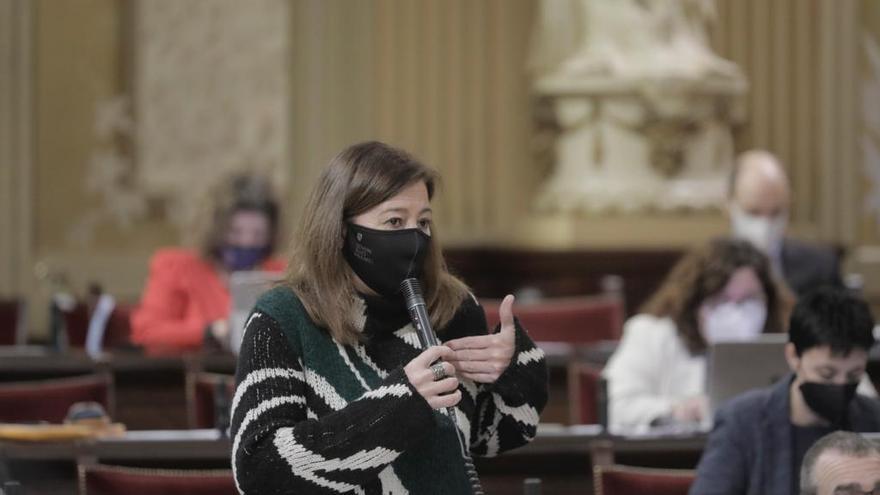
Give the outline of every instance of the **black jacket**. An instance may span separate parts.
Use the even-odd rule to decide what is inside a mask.
[[[783,243],[780,255],[781,267],[785,281],[796,295],[801,296],[820,286],[828,285],[840,287],[843,285],[839,269],[839,257],[834,251],[828,247],[806,243],[792,239],[786,238]]]
[[[731,400],[718,411],[713,428],[697,469],[697,478],[690,490],[690,495],[719,494],[780,495],[791,493],[793,477],[799,474],[792,472],[792,443],[793,428],[790,421],[789,395],[790,385],[795,376],[791,374],[770,387],[747,392]],[[880,401],[857,395],[850,405],[849,414],[851,429],[858,432],[880,432]]]

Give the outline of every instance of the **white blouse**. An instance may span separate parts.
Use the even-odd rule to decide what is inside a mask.
[[[632,316],[625,324],[623,337],[618,347],[603,371],[603,376],[608,380],[609,426],[619,431],[635,431],[647,428],[653,420],[670,415],[675,404],[690,398],[705,394],[707,365],[705,355],[692,355],[687,349],[671,318],[660,318],[646,314]],[[866,373],[857,390],[862,395],[876,397],[877,393]],[[704,418],[707,425],[711,418]]]
[[[706,361],[704,355],[692,356],[678,334],[674,322],[668,318],[661,318],[641,313],[629,319],[624,326],[624,333],[620,344],[603,371],[604,377],[608,380],[609,420],[611,427],[620,430],[630,430],[648,426],[654,419],[670,415],[675,404],[689,398],[703,394],[705,389]]]

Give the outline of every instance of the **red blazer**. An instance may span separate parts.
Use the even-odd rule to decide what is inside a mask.
[[[211,322],[228,317],[231,303],[228,288],[211,263],[192,251],[178,248],[170,248],[157,251],[151,260],[150,271],[140,305],[131,315],[131,341],[144,346],[149,353],[161,352],[195,350],[202,346],[205,327]],[[261,264],[260,269],[271,271],[282,271],[285,263],[271,257]]]

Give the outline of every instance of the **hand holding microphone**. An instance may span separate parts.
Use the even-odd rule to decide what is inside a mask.
[[[408,363],[404,368],[407,378],[420,395],[424,398],[433,409],[442,409],[455,406],[461,399],[461,393],[457,388],[459,383],[455,375],[455,369],[452,364],[440,360],[450,359],[454,352],[446,346],[432,346]]]
[[[451,358],[452,350],[445,346],[441,346],[432,328],[419,281],[415,278],[406,278],[400,286],[413,325],[423,349],[428,349],[406,366],[413,365],[415,375],[418,370],[419,378],[423,379],[427,376],[421,372],[421,366],[428,365],[429,379],[435,380],[436,389],[446,389],[440,383],[453,384],[457,388],[452,394],[433,396],[434,402],[429,401],[432,407],[438,408],[453,422],[466,472],[474,495],[483,495],[483,491],[472,459],[467,441],[458,423],[457,416],[453,407],[461,398],[461,392],[457,389],[458,380],[453,377],[443,377],[455,373],[454,367],[447,362],[439,361],[438,358]],[[425,386],[426,391],[433,392],[435,388]],[[412,383],[412,377],[407,370],[407,375]],[[421,395],[426,395],[420,390]]]
[[[416,331],[421,347],[425,350],[404,368],[408,378],[415,388],[428,402],[432,408],[441,409],[451,408],[461,400],[461,392],[457,389],[458,381],[455,377],[455,368],[450,364],[440,360],[449,360],[454,352],[449,348],[440,344],[432,329],[425,302],[423,298],[419,281],[414,278],[407,278],[400,285],[412,323]],[[453,415],[450,409],[447,414]]]

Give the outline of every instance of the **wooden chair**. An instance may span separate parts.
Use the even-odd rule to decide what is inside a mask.
[[[125,347],[132,345],[130,339],[130,317],[136,305],[119,303],[114,308],[106,323],[102,343],[103,348]],[[92,316],[92,311],[86,303],[80,302],[75,305],[72,310],[63,313],[63,319],[69,345],[76,348],[81,348],[85,346],[89,326]]]
[[[691,470],[659,469],[623,466],[619,465],[607,466],[595,465],[594,470],[594,494],[599,495],[630,495],[641,494],[664,495],[687,495],[690,487],[695,478],[695,472]]]
[[[22,345],[26,343],[26,305],[24,301],[19,299],[0,299],[0,346]]]
[[[528,331],[534,341],[555,341],[582,345],[605,340],[618,340],[621,336],[625,316],[623,300],[619,295],[609,294],[602,294],[594,296],[585,296],[545,299],[531,303],[515,305],[514,314]],[[485,310],[489,328],[494,329],[500,321],[499,314],[500,300],[484,300],[480,302]]]
[[[231,470],[226,469],[208,470],[182,470],[126,467],[97,464],[79,464],[78,472],[79,495],[228,495],[238,494]]]
[[[602,382],[602,370],[596,366],[586,363],[573,362],[568,365],[568,388],[569,418],[570,424],[600,424],[607,416],[607,408],[603,412],[600,397]]]
[[[5,422],[46,421],[58,424],[64,420],[71,405],[75,403],[88,401],[100,403],[112,418],[114,414],[113,383],[112,375],[108,372],[66,378],[0,383],[0,421]]]
[[[235,381],[232,375],[194,371],[189,371],[186,378],[187,404],[187,410],[188,422],[191,428],[203,428],[228,427],[229,416],[232,399],[234,395]]]

